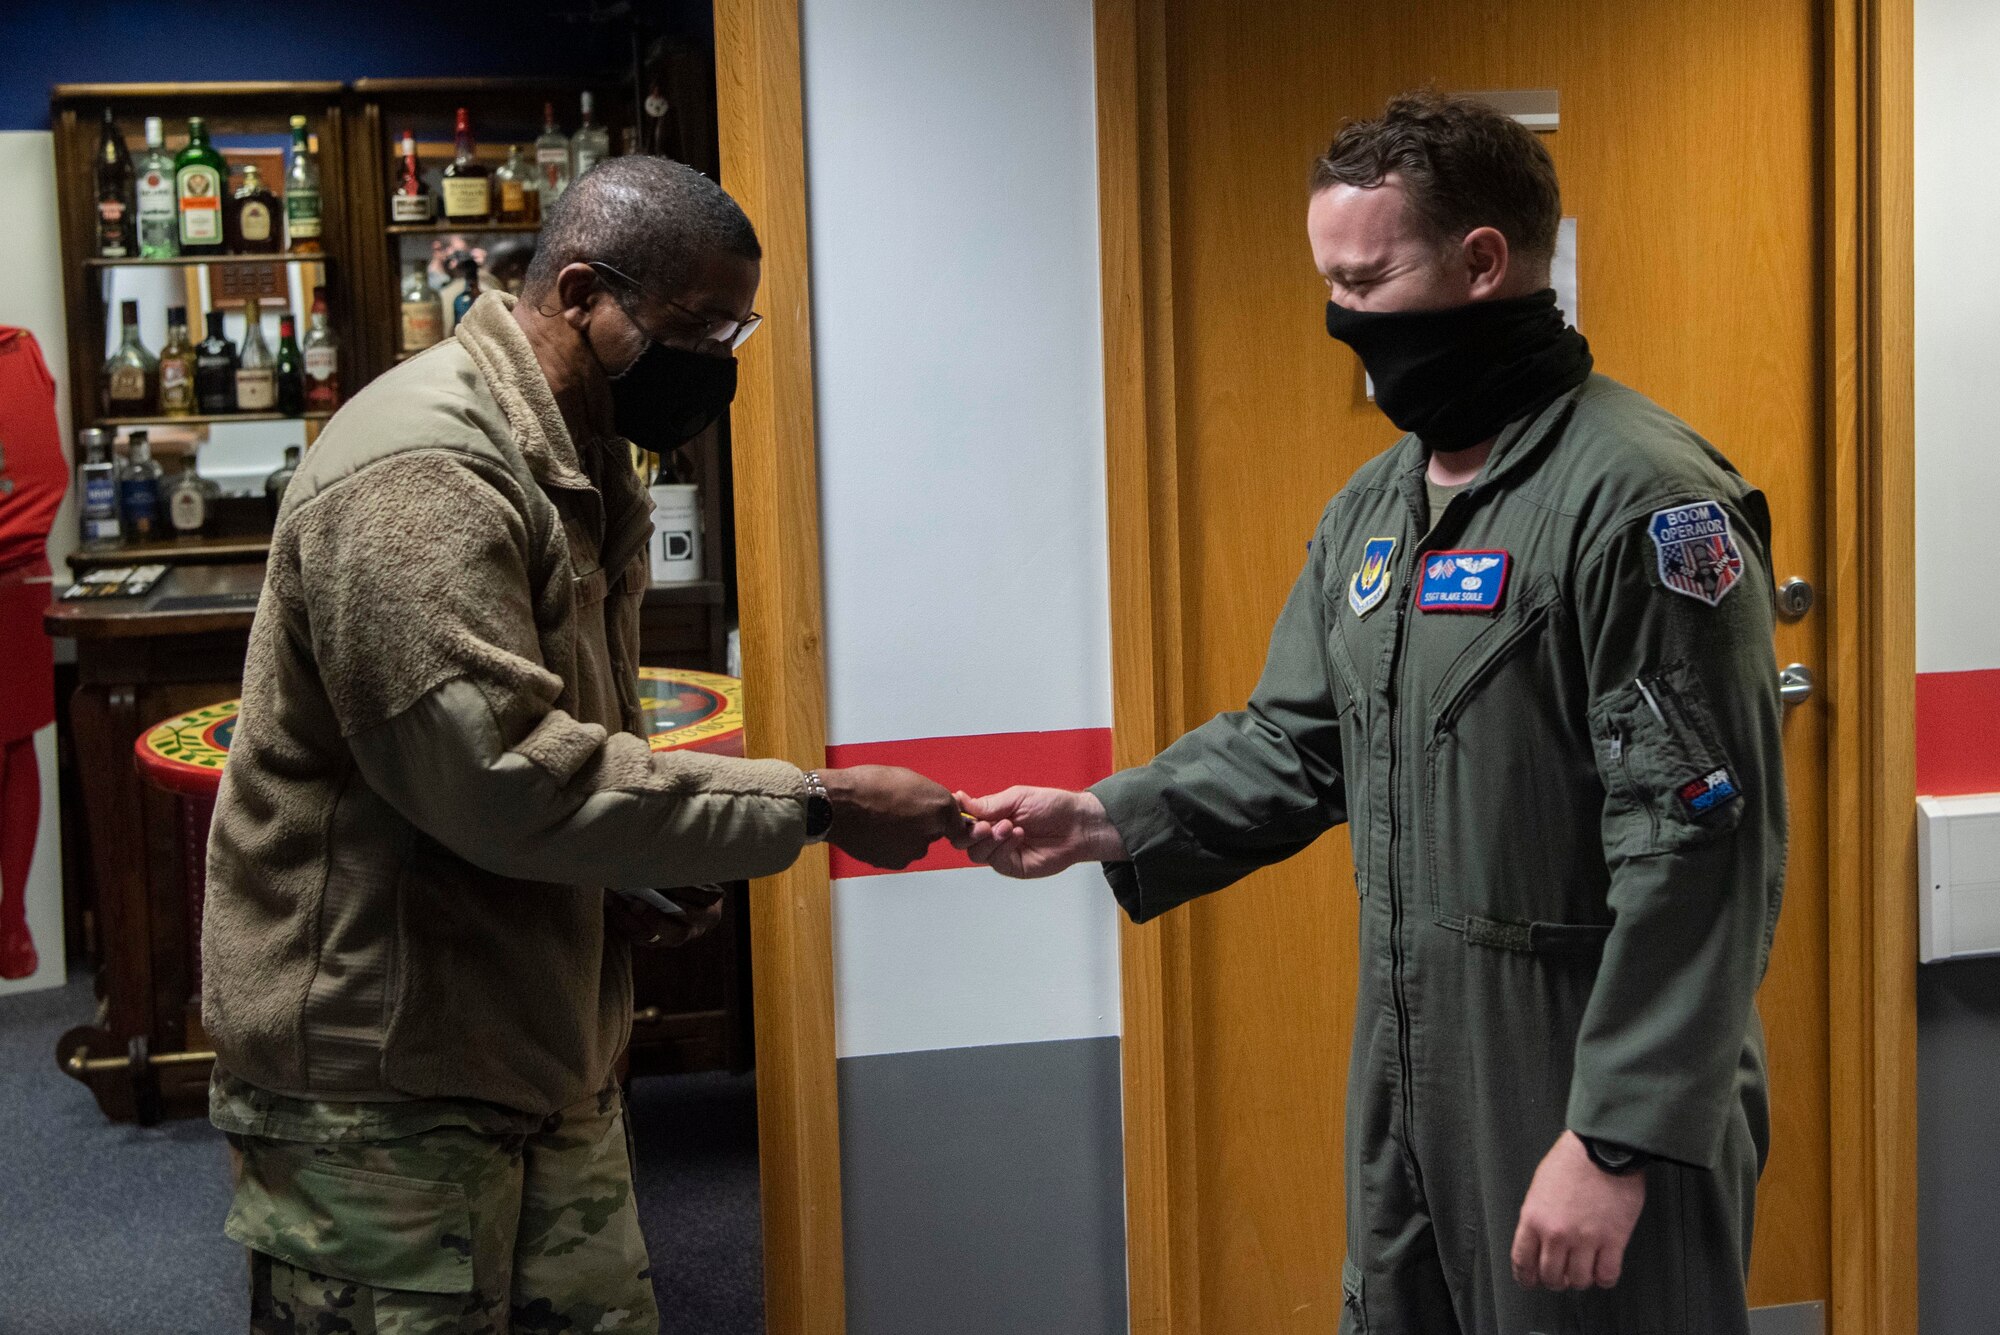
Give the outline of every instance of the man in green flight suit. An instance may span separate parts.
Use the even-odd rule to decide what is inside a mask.
[[[1785,808],[1765,499],[1718,453],[1666,410],[1601,375],[1547,288],[1561,209],[1553,163],[1529,131],[1478,102],[1418,93],[1341,130],[1314,171],[1307,235],[1328,291],[1327,330],[1361,356],[1381,408],[1408,435],[1361,469],[1326,508],[1247,708],[1212,719],[1145,765],[1078,793],[1019,787],[970,803],[977,859],[1024,878],[1099,859],[1127,913],[1142,921],[1302,850],[1333,824],[1349,823],[1360,895],[1359,997],[1348,1088],[1343,1331],[1379,1335],[1743,1332],[1755,1188],[1769,1142],[1762,1037],[1754,1006],[1779,910],[1785,853]]]

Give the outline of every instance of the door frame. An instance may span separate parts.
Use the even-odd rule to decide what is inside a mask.
[[[1860,1148],[1831,1161],[1831,1331],[1836,1335],[1912,1331],[1917,1321],[1914,733],[1915,622],[1908,575],[1914,567],[1913,0],[1822,0],[1820,62],[1825,193],[1821,358],[1828,457],[1826,582],[1829,709],[1829,1143]],[[1120,767],[1144,763],[1183,731],[1187,685],[1182,659],[1183,556],[1173,320],[1167,0],[1095,0],[1115,756]],[[1191,1010],[1191,919],[1171,913],[1143,927],[1121,924],[1125,1146],[1131,1327],[1135,1335],[1200,1335],[1200,1238]]]
[[[739,598],[746,691],[746,743],[750,754],[785,759],[808,769],[824,766],[827,731],[800,34],[798,0],[715,0],[718,137],[725,185],[756,223],[765,255],[759,305],[767,313],[765,337],[744,346],[732,414]],[[773,1335],[842,1335],[845,1311],[830,875],[826,851],[810,847],[789,870],[754,883],[750,901],[766,1323]]]

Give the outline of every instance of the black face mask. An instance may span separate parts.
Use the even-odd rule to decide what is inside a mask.
[[[618,433],[642,448],[663,455],[694,438],[718,418],[733,400],[737,381],[737,364],[734,357],[714,357],[652,342],[629,370],[609,382],[614,406],[614,426]]]
[[[1492,438],[1507,424],[1533,412],[1583,381],[1594,364],[1586,340],[1565,322],[1551,289],[1530,296],[1474,303],[1441,310],[1397,312],[1357,312],[1328,301],[1326,315],[1327,333],[1355,350],[1373,381],[1376,404],[1398,428],[1414,434],[1432,451],[1456,452]]]

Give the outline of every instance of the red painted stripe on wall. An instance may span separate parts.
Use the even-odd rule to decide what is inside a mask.
[[[2000,792],[2000,670],[1918,673],[1916,680],[1916,777],[1919,794],[1937,796]]]
[[[923,773],[949,788],[983,796],[1017,784],[1081,790],[1112,773],[1112,737],[1109,728],[964,736],[841,745],[827,749],[830,768],[869,764],[902,766]],[[941,843],[925,858],[903,870],[913,871],[968,867],[974,864],[960,851]],[[885,874],[835,849],[831,850],[831,873],[835,880]]]

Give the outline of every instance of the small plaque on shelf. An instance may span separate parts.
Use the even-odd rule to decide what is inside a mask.
[[[214,266],[209,270],[213,307],[221,309],[240,309],[246,299],[289,302],[289,291],[284,266],[280,261],[267,264],[234,264]]]

